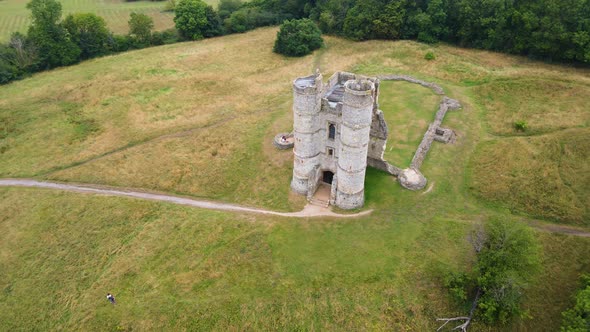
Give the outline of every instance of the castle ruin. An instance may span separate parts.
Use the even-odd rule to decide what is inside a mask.
[[[375,77],[368,77],[345,72],[337,72],[324,84],[320,72],[314,75],[298,78],[293,83],[294,101],[293,105],[294,129],[292,133],[281,133],[275,136],[274,144],[279,149],[294,148],[294,165],[291,186],[293,191],[305,195],[311,203],[327,206],[334,205],[344,209],[361,208],[364,204],[364,184],[366,167],[370,166],[395,176],[402,187],[412,190],[422,190],[428,181],[419,170],[433,142],[449,143],[454,141],[455,133],[452,129],[441,127],[442,123],[447,111],[459,110],[462,106],[457,100],[446,97],[443,89],[439,85],[409,76],[392,74]],[[443,96],[433,121],[429,126],[408,168],[402,169],[383,159],[388,136],[388,128],[378,104],[380,80],[389,81],[404,81],[423,86],[430,89],[435,93]],[[315,201],[314,194],[321,189],[327,201]],[[327,195],[324,186],[329,186]]]
[[[336,72],[324,86],[322,76],[319,72],[313,75],[296,79],[293,83],[294,101],[293,107],[294,115],[294,166],[291,187],[295,192],[312,197],[321,182],[331,185],[329,204],[335,205],[343,209],[361,208],[364,203],[364,185],[367,159],[382,160],[388,132],[382,111],[378,109],[379,79],[367,77],[344,72]]]

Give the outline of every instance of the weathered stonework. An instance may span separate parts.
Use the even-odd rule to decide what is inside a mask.
[[[427,182],[426,178],[422,174],[419,170],[411,168],[403,170],[398,177],[399,182],[404,188],[412,190],[420,190],[424,188]]]
[[[282,150],[286,150],[294,147],[294,141],[293,134],[289,133],[280,133],[276,135],[275,136],[273,142],[274,146],[278,149]]]
[[[296,79],[293,84],[294,98],[294,166],[291,187],[295,192],[306,195],[310,200],[321,181],[332,184],[330,203],[344,209],[352,209],[362,207],[364,203],[364,182],[368,156],[382,159],[388,132],[382,113],[378,108],[379,80],[350,73],[340,72],[335,74],[323,85],[321,73],[310,76]]]
[[[430,124],[410,164],[410,168],[418,170],[421,166],[426,155],[430,148],[432,143],[435,139],[442,142],[447,143],[452,139],[453,133],[450,129],[442,128],[440,126],[448,110],[454,110],[458,109],[462,106],[455,100],[444,96],[436,113],[434,122]]]
[[[432,90],[437,94],[444,95],[444,90],[437,84],[420,80],[407,75],[384,75],[377,78],[367,77],[344,72],[335,73],[324,86],[320,72],[313,75],[296,79],[293,83],[294,102],[293,106],[294,120],[294,129],[287,142],[283,140],[286,136],[282,133],[275,136],[275,145],[279,148],[288,148],[292,140],[294,148],[294,165],[291,186],[293,191],[307,196],[310,202],[321,181],[331,185],[329,204],[345,209],[352,209],[362,207],[364,203],[364,182],[367,165],[396,176],[403,187],[412,190],[419,190],[425,187],[427,180],[419,170],[433,141],[448,143],[453,141],[455,136],[452,129],[440,127],[448,110],[455,110],[462,107],[457,100],[443,97],[433,122],[429,126],[412,160],[409,168],[403,170],[385,161],[383,157],[389,132],[382,112],[379,108],[378,101],[380,80],[400,80],[422,85]]]

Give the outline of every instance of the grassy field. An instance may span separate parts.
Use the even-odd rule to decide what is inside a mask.
[[[403,168],[409,167],[415,151],[422,139],[430,123],[434,120],[434,116],[438,108],[441,98],[430,90],[415,84],[404,82],[400,82],[384,81],[380,86],[380,96],[379,100],[380,106],[384,113],[385,119],[388,124],[389,133],[384,159],[397,166]]]
[[[130,13],[134,12],[146,14],[154,19],[154,30],[162,30],[174,27],[173,16],[175,15],[171,12],[164,12],[165,1],[138,1],[126,2],[122,0],[61,0],[64,18],[67,14],[74,13],[93,13],[103,17],[106,21],[109,29],[114,32],[120,34],[126,34],[128,31],[128,22]],[[8,40],[11,34],[18,31],[25,32],[30,23],[30,11],[26,9],[27,0],[0,0],[0,42]],[[216,6],[218,1],[216,0],[205,0],[206,3]]]
[[[419,331],[436,329],[436,317],[466,313],[452,302],[442,284],[442,276],[450,269],[467,269],[473,261],[466,237],[474,225],[496,216],[522,223],[533,216],[588,227],[588,129],[586,121],[571,121],[561,113],[586,120],[589,110],[581,96],[590,94],[590,71],[537,63],[522,58],[440,45],[434,48],[414,42],[352,42],[326,36],[326,48],[305,58],[286,59],[271,52],[277,29],[269,28],[244,34],[141,50],[89,61],[76,66],[45,72],[0,88],[0,177],[21,177],[101,184],[176,193],[280,210],[300,210],[305,200],[289,192],[293,152],[275,150],[271,142],[275,133],[292,129],[291,80],[320,68],[326,77],[341,69],[367,74],[401,73],[436,82],[465,106],[461,111],[448,113],[443,125],[457,131],[457,142],[449,145],[434,143],[421,169],[431,185],[429,193],[405,191],[389,175],[370,169],[366,181],[366,202],[375,212],[358,220],[313,219],[304,220],[215,212],[122,198],[92,196],[33,189],[0,188],[0,330],[140,330],[157,329],[224,330],[376,330]],[[560,312],[569,306],[580,272],[590,272],[590,239],[536,232],[543,249],[543,270],[525,297],[531,319],[518,319],[503,327],[472,326],[476,331],[507,330],[555,331],[560,324]],[[401,82],[384,83],[380,102],[392,133],[387,158],[407,165],[440,99],[425,88]],[[522,134],[511,127],[518,118],[527,121],[530,129]],[[120,303],[114,308],[103,297],[112,291]],[[536,89],[508,88],[516,82],[525,82]],[[435,51],[438,60],[424,61],[426,51]]]

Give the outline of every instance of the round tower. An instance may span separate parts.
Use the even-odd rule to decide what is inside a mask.
[[[319,162],[320,149],[319,142],[320,121],[319,116],[321,108],[322,76],[319,72],[314,75],[296,79],[293,83],[293,90],[294,100],[293,104],[294,120],[294,159],[293,178],[291,184],[291,188],[296,192],[302,194],[307,194],[308,186],[308,178],[310,173]]]
[[[374,100],[373,95],[375,88],[374,82],[366,80],[350,80],[345,83],[345,90],[343,98],[342,119],[337,175],[338,180],[336,196],[336,206],[345,209],[352,209],[362,207],[364,203],[364,184],[367,162],[367,156]]]

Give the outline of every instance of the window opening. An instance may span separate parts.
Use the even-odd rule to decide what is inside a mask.
[[[331,139],[335,139],[336,130],[336,126],[334,124],[330,124],[329,127],[329,137],[327,138]]]

